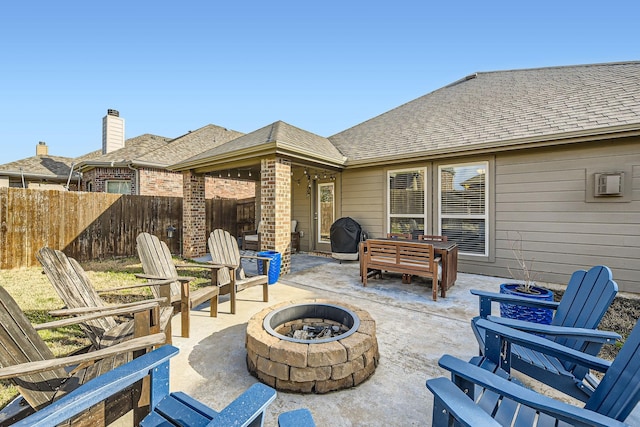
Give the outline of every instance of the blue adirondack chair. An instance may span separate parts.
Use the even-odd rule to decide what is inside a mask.
[[[503,355],[490,355],[473,359],[469,363],[445,354],[438,365],[451,372],[451,379],[439,378],[427,381],[427,386],[434,395],[433,426],[445,426],[454,425],[483,426],[501,425],[532,426],[534,417],[539,416],[538,425],[623,426],[624,422],[640,400],[640,322],[637,323],[615,360],[611,362],[568,348],[546,339],[480,319],[479,324],[507,350]],[[500,367],[508,362],[508,347],[516,343],[549,354],[555,354],[560,358],[606,373],[583,408],[561,402],[527,389]],[[493,361],[506,358],[496,365]]]
[[[472,294],[479,296],[480,315],[472,320],[472,327],[480,346],[480,354],[487,354],[487,344],[484,339],[486,333],[478,325],[478,319],[485,319],[527,332],[543,335],[554,342],[590,355],[597,355],[604,343],[612,344],[621,337],[617,333],[595,330],[617,293],[617,284],[612,279],[611,270],[605,266],[595,266],[588,271],[580,270],[573,273],[560,302],[540,301],[515,296],[472,290]],[[512,347],[511,368],[523,373],[584,402],[589,398],[595,381],[587,369],[540,352],[515,345]],[[544,325],[528,322],[491,316],[491,302],[506,302],[529,306],[551,308],[555,311],[551,325]]]
[[[169,359],[177,354],[179,350],[175,347],[166,345],[136,359],[90,381],[43,409],[15,424],[16,427],[42,427],[56,425],[93,406],[130,385],[148,376],[150,377],[150,412],[139,424],[144,427],[166,425],[197,426],[262,426],[266,407],[275,399],[277,391],[259,382],[253,385],[221,411],[217,412],[182,392],[169,393]],[[306,419],[309,424],[287,424],[287,416],[283,416],[282,427],[292,427],[296,425],[304,427],[314,427],[313,420],[308,410],[298,411],[299,417],[291,416],[291,420]]]

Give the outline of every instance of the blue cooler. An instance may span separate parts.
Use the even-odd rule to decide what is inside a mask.
[[[257,256],[270,258],[269,266],[269,270],[267,274],[268,278],[268,284],[273,284],[277,283],[280,274],[281,262],[281,253],[274,251],[263,251],[257,253]],[[258,275],[266,274],[262,271],[264,269],[262,260],[257,260]]]

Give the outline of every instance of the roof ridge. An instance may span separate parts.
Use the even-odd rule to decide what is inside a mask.
[[[595,67],[608,66],[625,65],[640,64],[640,60],[636,60],[632,61],[623,61],[613,62],[593,63],[577,64],[569,65],[547,66],[538,67],[518,68],[503,70],[483,71],[479,71],[473,74],[487,74],[504,73],[532,71],[549,70],[571,68],[580,68]]]

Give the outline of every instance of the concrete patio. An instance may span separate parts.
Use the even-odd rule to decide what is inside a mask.
[[[237,315],[230,315],[228,297],[222,297],[218,318],[209,318],[208,307],[202,306],[192,313],[191,337],[185,340],[174,333],[173,342],[181,351],[171,362],[171,389],[184,391],[215,409],[221,409],[257,380],[247,372],[245,358],[245,333],[247,321],[256,313],[269,306],[285,301],[320,298],[351,304],[367,311],[375,319],[380,356],[379,365],[372,377],[357,387],[332,393],[307,395],[279,392],[275,401],[268,409],[265,426],[276,426],[278,413],[302,407],[310,408],[318,426],[348,426],[431,425],[432,397],[424,385],[428,378],[447,375],[436,363],[445,352],[466,360],[477,354],[478,348],[470,326],[470,320],[478,311],[477,301],[468,291],[473,288],[495,291],[505,279],[459,273],[456,284],[444,299],[431,300],[430,284],[419,277],[410,285],[403,285],[399,276],[386,275],[384,280],[375,279],[364,289],[360,282],[358,262],[339,262],[330,258],[296,254],[292,258],[292,273],[281,277],[278,283],[270,286],[270,302],[263,303],[261,287],[250,288],[238,294]],[[174,331],[179,331],[179,323],[174,323]]]

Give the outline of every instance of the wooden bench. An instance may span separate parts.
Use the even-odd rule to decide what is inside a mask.
[[[383,271],[395,272],[405,275],[415,275],[432,279],[433,299],[437,300],[438,280],[438,270],[440,258],[434,256],[434,249],[432,245],[420,242],[403,240],[384,240],[370,239],[362,242],[361,272],[363,285],[366,286],[369,275],[377,274],[381,276]]]

